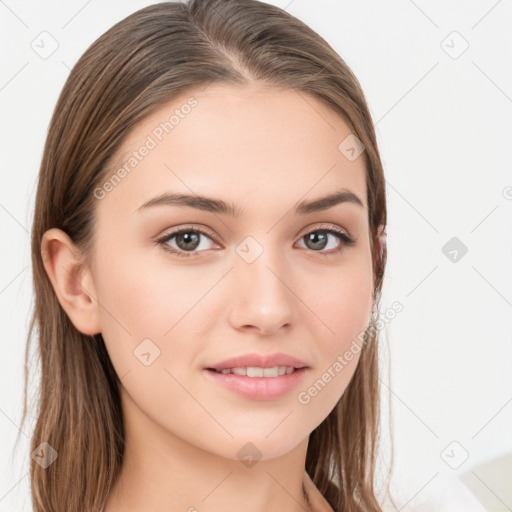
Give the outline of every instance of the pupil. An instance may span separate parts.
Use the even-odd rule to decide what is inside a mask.
[[[326,246],[327,238],[327,234],[325,233],[321,233],[319,234],[315,233],[311,233],[308,235],[308,241],[312,241],[314,245],[312,248],[318,249],[322,249]],[[320,246],[315,246],[315,244],[317,244],[320,243]]]
[[[195,233],[185,233],[178,235],[177,240],[178,245],[185,250],[189,249],[188,250],[196,248],[199,244],[199,234]],[[181,247],[182,243],[180,246],[180,240],[184,240],[185,242],[183,247]]]

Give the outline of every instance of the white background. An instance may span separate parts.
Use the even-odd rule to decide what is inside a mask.
[[[396,485],[403,488],[405,501],[435,493],[439,481],[469,474],[494,501],[493,510],[512,510],[512,502],[498,490],[498,484],[478,475],[477,466],[512,452],[512,357],[512,127],[512,0],[459,1],[393,0],[385,1],[274,0],[270,2],[289,11],[323,36],[344,59],[361,82],[375,123],[388,186],[388,263],[382,310],[398,299],[405,309],[390,322],[382,341],[384,363],[389,350],[390,371],[382,369],[384,432],[388,421],[388,394],[393,412]],[[0,146],[1,169],[0,206],[1,243],[0,306],[1,317],[0,400],[0,511],[30,511],[28,472],[28,427],[24,429],[19,450],[12,454],[21,414],[24,347],[32,301],[30,238],[36,180],[48,124],[59,93],[75,61],[95,39],[128,14],[151,3],[147,1],[29,1],[1,0],[0,5]],[[45,60],[30,47],[44,30],[58,42],[58,49]],[[453,263],[441,249],[454,236],[467,246],[468,252]],[[470,455],[460,467],[452,469],[466,455]],[[453,440],[445,456],[440,455]],[[462,493],[454,499],[462,504]],[[389,453],[385,442],[382,454]]]

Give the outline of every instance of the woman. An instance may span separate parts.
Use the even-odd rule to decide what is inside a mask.
[[[32,441],[31,484],[34,511],[244,510],[249,511],[381,511],[374,483],[379,414],[377,315],[386,259],[385,233],[386,219],[385,182],[371,117],[360,84],[344,62],[318,34],[281,9],[253,0],[192,0],[188,3],[166,2],[146,7],[122,20],[94,42],[74,66],[58,100],[49,129],[39,176],[32,237],[35,307],[29,333],[38,325],[42,378],[37,422]]]

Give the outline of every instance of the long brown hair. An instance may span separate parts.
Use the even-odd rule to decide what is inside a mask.
[[[340,114],[366,149],[362,154],[366,168],[367,200],[377,311],[386,260],[386,247],[378,246],[378,235],[386,226],[385,182],[372,119],[360,84],[342,58],[321,37],[301,21],[277,7],[254,0],[192,0],[188,2],[163,2],[143,8],[117,23],[90,46],[74,66],[62,90],[51,119],[39,173],[31,246],[35,302],[27,339],[25,358],[25,387],[22,423],[26,420],[29,348],[34,326],[38,328],[38,355],[41,371],[35,426],[31,443],[31,452],[45,441],[58,452],[58,460],[45,469],[31,459],[30,476],[34,512],[70,512],[102,510],[123,463],[124,433],[118,378],[107,353],[101,334],[89,336],[78,331],[60,306],[42,262],[41,243],[44,232],[53,227],[63,230],[88,259],[91,253],[95,221],[95,189],[104,183],[113,157],[130,131],[147,116],[184,92],[213,83],[240,84],[255,81],[312,95]],[[310,435],[306,460],[306,471],[336,512],[381,512],[374,482],[379,426],[378,329],[367,330],[358,366],[342,398],[325,420]]]

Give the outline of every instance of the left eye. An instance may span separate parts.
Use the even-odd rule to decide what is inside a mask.
[[[187,228],[165,235],[155,241],[166,250],[181,257],[186,257],[195,256],[195,253],[205,250],[212,247],[205,246],[201,241],[201,236],[213,242],[213,238],[209,233],[197,228]],[[352,246],[355,242],[349,235],[342,231],[330,228],[321,228],[310,232],[302,236],[299,241],[305,241],[306,247],[304,248],[326,255],[342,252],[344,248]],[[338,244],[334,243],[329,248],[329,237],[338,239]],[[175,238],[175,246],[168,244]],[[331,250],[326,251],[326,248]]]
[[[305,240],[306,247],[316,252],[325,252],[330,255],[333,252],[340,252],[347,246],[351,246],[354,244],[354,240],[345,233],[334,229],[317,229],[301,237],[300,241]],[[328,247],[329,243],[329,237],[338,239],[338,244],[334,244],[334,246]],[[334,250],[328,251],[324,251],[325,248]]]

